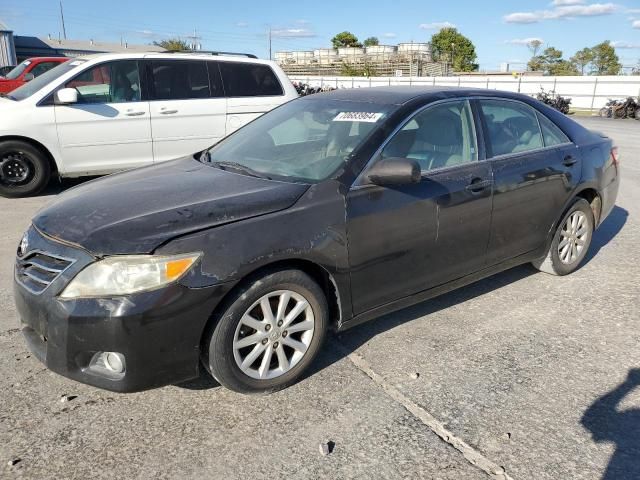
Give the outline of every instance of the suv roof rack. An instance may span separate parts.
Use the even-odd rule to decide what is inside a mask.
[[[243,56],[248,58],[257,59],[258,57],[254,54],[235,52],[214,51],[196,50],[186,50],[182,51],[178,50],[171,50],[173,51],[161,52],[158,53],[164,53],[197,54],[203,54],[217,56]]]

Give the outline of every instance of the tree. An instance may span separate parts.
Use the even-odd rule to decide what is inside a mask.
[[[539,55],[532,57],[528,64],[528,69],[531,71],[541,71],[546,75],[558,76],[565,75],[577,75],[578,71],[575,65],[571,62],[563,59],[563,52],[553,47],[548,47]]]
[[[162,48],[168,51],[188,51],[192,50],[191,46],[183,40],[179,38],[170,38],[164,40],[158,41],[154,41],[153,44]]]
[[[553,70],[555,65],[563,61],[562,58],[562,51],[559,50],[553,47],[548,47],[539,55],[532,57],[528,64],[528,69],[532,71],[543,71],[547,75],[551,74],[551,70]]]
[[[594,53],[592,49],[588,48],[584,48],[578,51],[570,60],[575,66],[582,76],[584,75],[586,67],[593,61],[594,57]]]
[[[609,41],[605,41],[591,48],[593,53],[592,68],[592,73],[599,75],[618,75],[622,67],[614,48]]]
[[[331,41],[334,48],[353,47],[362,47],[362,44],[358,40],[356,36],[350,32],[344,31],[334,36]]]
[[[364,40],[363,45],[366,47],[371,46],[375,46],[379,45],[379,40],[377,37],[373,36],[372,37],[368,37],[368,38]]]
[[[527,46],[531,52],[532,56],[532,57],[536,57],[538,54],[539,50],[543,43],[542,41],[537,39],[533,39],[527,43]]]
[[[456,28],[448,27],[442,29],[431,37],[431,44],[434,57],[439,61],[447,61],[452,63],[454,71],[465,72],[477,70],[478,66],[475,62],[477,57],[474,44],[466,37],[458,32]]]
[[[568,76],[579,75],[579,72],[576,66],[573,62],[565,60],[561,60],[549,66],[549,75],[556,76]]]

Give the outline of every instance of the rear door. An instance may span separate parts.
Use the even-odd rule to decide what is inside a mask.
[[[227,108],[216,61],[194,60],[147,60],[147,70],[150,81],[150,103],[154,161],[159,162],[173,159],[198,152],[209,147],[225,136],[226,112]]]
[[[143,99],[139,62],[135,60],[119,60],[103,63],[89,68],[65,84],[64,88],[75,88],[78,92],[78,103],[71,105],[55,105],[57,131],[65,169],[68,173],[95,174],[136,167],[153,163],[149,103]]]
[[[557,126],[530,106],[518,101],[501,99],[481,99],[478,104],[483,123],[488,153],[490,157],[494,174],[493,214],[488,254],[488,264],[496,264],[540,248],[545,244],[548,232],[580,179],[581,166],[578,149]]]
[[[226,130],[227,128],[227,135],[268,111],[278,106],[284,102],[284,90],[276,75],[269,65],[235,61],[220,61],[220,68],[226,95],[228,99],[227,105],[228,111]]]
[[[381,158],[401,157],[414,159],[421,165],[422,179],[421,183],[386,187],[368,184],[354,186],[347,196],[349,252],[351,267],[353,303],[356,314],[375,307],[431,288],[481,269],[484,265],[491,220],[491,168],[488,162],[478,160],[478,151],[472,111],[468,100],[453,100],[430,106],[413,117],[389,142],[382,151]]]

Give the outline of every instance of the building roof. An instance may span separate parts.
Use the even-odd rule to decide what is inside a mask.
[[[50,49],[69,52],[94,53],[117,52],[135,52],[162,52],[166,51],[165,49],[154,45],[146,45],[122,43],[123,44],[88,40],[57,39],[53,38],[41,38],[29,36],[15,36],[16,47],[25,48]]]

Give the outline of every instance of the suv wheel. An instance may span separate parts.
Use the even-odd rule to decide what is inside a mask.
[[[50,163],[42,151],[28,143],[20,141],[6,141],[0,143],[0,195],[6,197],[22,197],[39,193],[49,182],[51,172]]]
[[[328,322],[328,307],[323,291],[306,273],[296,270],[287,270],[272,273],[256,279],[236,293],[212,330],[206,338],[203,349],[205,366],[216,380],[229,389],[243,393],[268,393],[287,387],[296,381],[315,358],[323,342]]]
[[[559,224],[546,256],[542,259],[531,263],[539,270],[553,275],[565,275],[571,273],[577,269],[587,253],[592,239],[594,228],[594,216],[589,203],[583,199],[577,199],[567,212]]]

